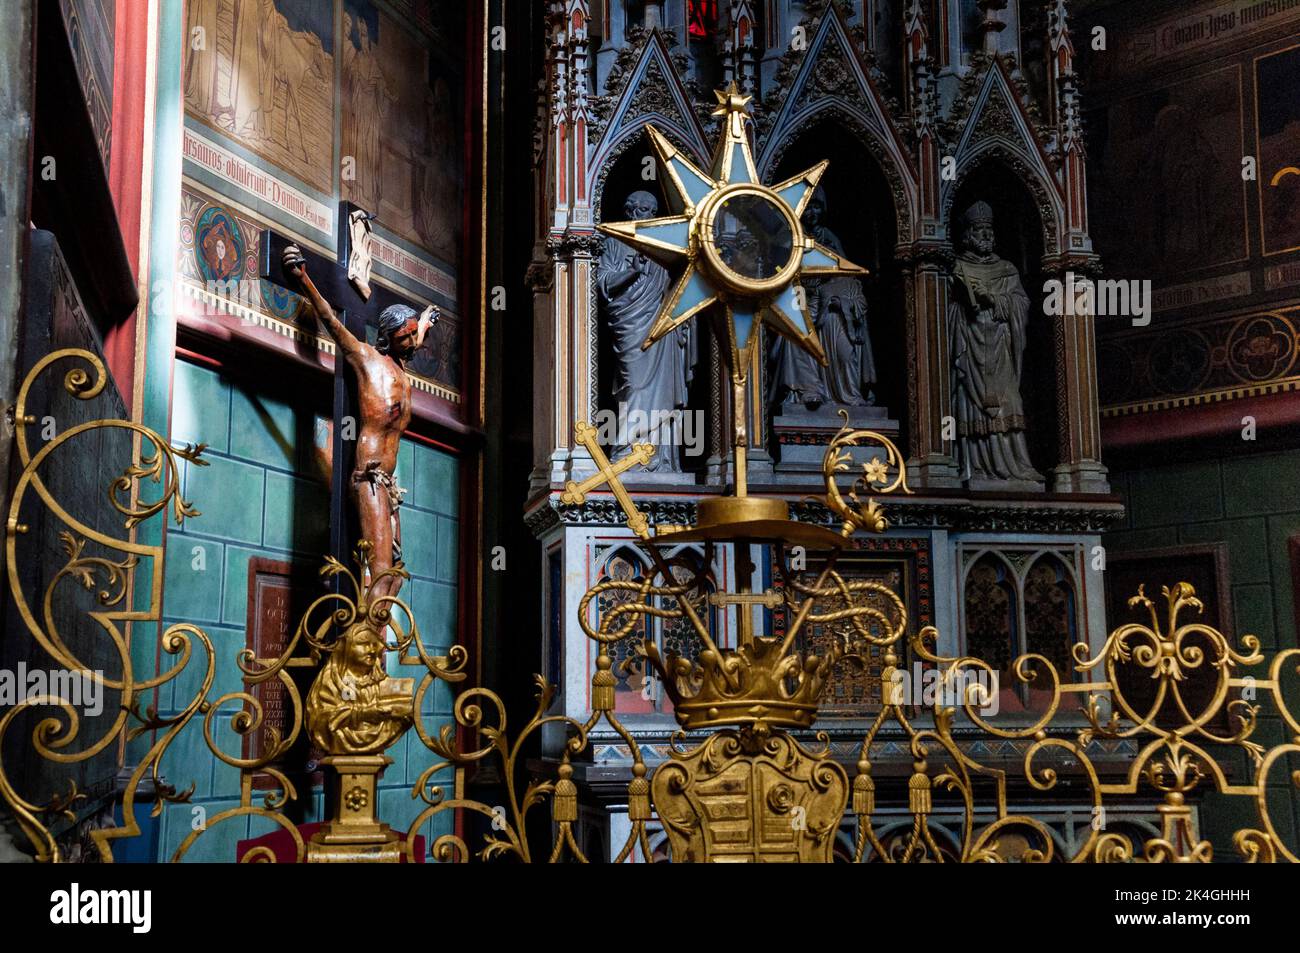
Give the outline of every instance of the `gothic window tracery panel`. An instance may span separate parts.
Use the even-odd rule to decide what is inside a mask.
[[[672,705],[658,680],[637,651],[638,645],[648,638],[653,639],[663,655],[674,652],[686,658],[696,658],[704,647],[688,618],[654,618],[640,614],[630,634],[609,647],[615,678],[615,711],[620,714],[671,713]],[[682,550],[667,559],[675,581],[686,585],[696,578],[697,584],[687,595],[707,628],[714,631],[716,610],[709,604],[709,597],[717,588],[710,570],[699,567],[700,554],[693,550]],[[653,571],[644,557],[632,547],[623,546],[607,554],[598,584],[611,581],[639,584]],[[613,589],[600,594],[596,601],[597,619],[638,597],[634,590]],[[658,608],[677,610],[677,600],[669,595],[654,599]],[[627,623],[625,616],[617,626]]]
[[[884,668],[882,648],[871,645],[867,650],[867,660],[864,666],[848,663],[838,665],[831,673],[822,697],[822,711],[828,714],[853,715],[866,710],[877,711],[882,703],[880,679]],[[832,642],[844,643],[856,637],[850,624],[807,624],[796,640],[799,652],[822,657],[830,652]],[[906,597],[907,588],[902,564],[895,564],[881,567],[846,568],[843,573],[846,580],[867,579],[884,584],[892,591]],[[865,595],[864,602],[889,618],[894,608],[884,595],[872,592]],[[868,618],[864,623],[873,637],[882,638],[888,634],[882,622]],[[826,607],[815,604],[814,609],[824,611]]]
[[[1025,630],[1025,651],[1041,655],[1050,661],[1064,682],[1074,674],[1071,647],[1080,639],[1077,624],[1077,596],[1073,577],[1062,561],[1053,554],[1044,554],[1037,559],[1026,574],[1024,584]],[[1036,710],[1043,709],[1051,701],[1050,682],[1044,673],[1029,686],[1030,707]]]
[[[1063,683],[1075,678],[1072,646],[1082,638],[1079,617],[1080,585],[1070,557],[1064,552],[1026,548],[980,553],[967,571],[963,605],[965,654],[984,660],[999,674],[999,712],[1045,711],[1053,699],[1052,679],[1041,662],[1029,666],[1036,676],[1026,685],[1014,673],[1014,659],[1029,653],[1044,657],[1054,668]]]
[[[866,580],[879,583],[902,598],[907,604],[912,625],[919,627],[930,623],[930,578],[928,552],[914,540],[896,539],[871,543],[871,550],[841,557],[836,569],[848,581]],[[855,662],[843,662],[832,669],[822,695],[821,714],[823,718],[854,718],[878,712],[883,702],[880,679],[883,669],[884,649],[871,645],[866,652],[865,664],[860,666]],[[832,641],[844,642],[857,636],[846,623],[834,624],[806,623],[795,640],[796,652],[825,657]],[[769,612],[767,626],[772,636],[783,637],[793,616],[784,606]],[[887,617],[894,613],[893,603],[882,593],[872,592],[864,595],[866,603]],[[893,647],[905,671],[911,673],[920,662],[914,658],[909,645],[904,640]],[[810,559],[801,579],[806,585],[814,582],[825,565],[821,560]],[[874,638],[887,636],[886,626],[877,619],[862,620]],[[771,584],[778,590],[784,590],[784,582],[778,575]],[[815,602],[813,611],[826,611],[830,606]]]
[[[966,653],[981,659],[1003,674],[1005,688],[1009,681],[1011,663],[1017,654],[1020,641],[1017,592],[1015,578],[1007,563],[992,553],[986,553],[978,559],[968,572],[964,594]]]
[[[710,632],[715,632],[716,609],[710,604],[709,598],[716,590],[716,585],[708,568],[699,566],[701,555],[696,551],[687,549],[680,551],[669,558],[668,562],[676,583],[685,585],[695,581],[695,586],[685,594]],[[656,638],[663,657],[674,652],[687,659],[695,659],[705,647],[689,619],[684,616],[656,620]],[[667,713],[674,709],[671,702],[657,680],[651,685],[648,693],[656,710]],[[661,607],[674,610],[678,608],[678,601],[670,596],[660,600]]]
[[[635,653],[635,646],[646,637],[648,630],[646,617],[641,615],[629,635],[609,646],[615,680],[615,710],[620,713],[652,712],[655,708],[645,685],[645,662]],[[597,584],[614,581],[640,584],[647,569],[638,553],[624,548],[615,551],[605,560],[604,570],[597,580]],[[601,593],[596,599],[598,619],[621,605],[636,600],[636,592],[620,589],[613,589]]]

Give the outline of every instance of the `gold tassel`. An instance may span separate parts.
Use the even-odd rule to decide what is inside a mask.
[[[871,764],[865,760],[858,762],[858,773],[855,777],[853,791],[853,809],[856,815],[871,815],[874,811],[874,782],[870,775]]]
[[[932,806],[930,780],[923,770],[917,770],[911,777],[909,781],[909,811],[915,815],[927,815],[931,812]]]
[[[555,787],[553,806],[553,818],[557,823],[570,822],[577,822],[577,787],[571,779],[573,769],[571,765],[564,763],[559,766],[559,778]]]
[[[628,816],[631,821],[648,821],[651,817],[651,808],[649,795],[650,787],[649,782],[643,777],[636,777],[630,782],[629,789]],[[645,766],[638,766],[643,772]]]
[[[617,681],[611,670],[612,662],[603,644],[596,660],[596,669],[592,677],[592,712],[612,712],[615,707],[615,688]]]

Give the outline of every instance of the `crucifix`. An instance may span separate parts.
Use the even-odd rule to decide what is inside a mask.
[[[403,491],[396,483],[395,470],[400,439],[411,418],[411,387],[404,365],[420,348],[439,311],[431,306],[423,310],[380,284],[369,284],[368,215],[349,202],[342,202],[339,215],[341,237],[338,258],[333,261],[299,247],[290,239],[267,228],[261,235],[261,277],[307,298],[323,328],[336,343],[331,459],[330,554],[346,564],[358,538],[371,541],[371,599],[396,595],[402,578],[382,573],[401,564],[400,508]],[[367,324],[376,323],[380,333],[375,346],[367,343]]]

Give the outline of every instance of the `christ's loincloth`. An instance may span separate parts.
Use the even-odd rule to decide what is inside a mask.
[[[372,494],[382,491],[387,493],[390,506],[390,527],[392,542],[392,559],[394,566],[402,562],[398,512],[407,491],[398,485],[392,472],[386,471],[378,460],[372,460],[363,467],[355,470],[352,475],[352,482],[355,487],[368,482]]]

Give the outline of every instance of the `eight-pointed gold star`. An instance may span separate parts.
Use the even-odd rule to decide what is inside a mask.
[[[717,95],[719,107],[715,114],[724,120],[709,174],[699,169],[652,125],[646,129],[662,166],[671,215],[648,219],[601,224],[598,229],[673,270],[686,263],[660,309],[642,346],[648,348],[694,317],[715,306],[722,308],[732,375],[742,380],[752,362],[757,322],[763,322],[825,364],[826,360],[810,316],[800,277],[867,273],[863,269],[805,235],[800,218],[829,163],[824,161],[805,172],[771,187],[760,183],[745,126],[750,97],[742,95],[734,84]]]

